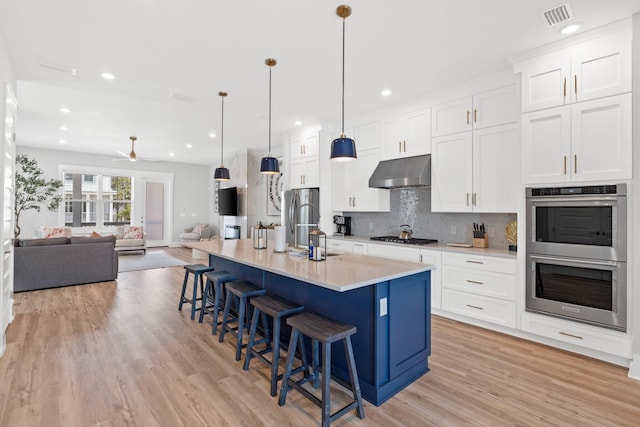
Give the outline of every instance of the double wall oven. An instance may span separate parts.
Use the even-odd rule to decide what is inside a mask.
[[[527,188],[526,199],[527,241],[526,310],[571,319],[622,331],[627,328],[627,208],[626,183],[611,185],[543,188]]]

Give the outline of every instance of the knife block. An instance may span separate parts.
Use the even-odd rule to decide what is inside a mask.
[[[487,233],[485,231],[484,236],[485,237],[479,238],[473,238],[472,245],[475,248],[488,248],[489,246]]]

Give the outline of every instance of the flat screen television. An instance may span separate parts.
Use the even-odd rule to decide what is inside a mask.
[[[219,207],[218,211],[219,215],[224,216],[237,216],[237,187],[232,187],[228,188],[220,188],[218,191],[218,201]]]

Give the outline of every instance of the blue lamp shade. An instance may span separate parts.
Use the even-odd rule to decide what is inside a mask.
[[[266,174],[280,174],[279,167],[279,162],[275,157],[267,156],[261,159],[261,163],[260,172]]]
[[[230,174],[228,168],[224,167],[222,164],[221,166],[215,169],[214,176],[214,180],[217,181],[229,181],[230,179]]]
[[[349,161],[357,159],[356,148],[354,140],[345,136],[346,135],[341,135],[340,137],[333,140],[331,147],[331,154],[330,156],[331,160],[340,161]]]

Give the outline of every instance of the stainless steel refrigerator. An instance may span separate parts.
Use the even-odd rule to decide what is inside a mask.
[[[282,212],[282,222],[285,226],[286,234],[286,241],[296,247],[307,247],[309,243],[309,232],[319,227],[320,206],[319,191],[318,187],[308,189],[299,189],[289,190],[284,192],[284,209]]]

